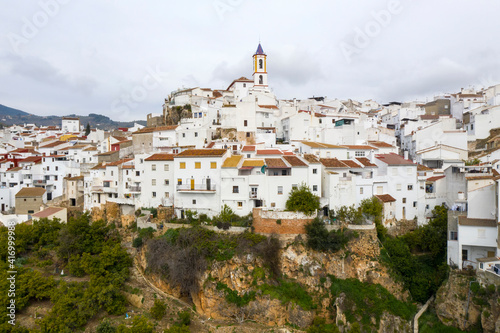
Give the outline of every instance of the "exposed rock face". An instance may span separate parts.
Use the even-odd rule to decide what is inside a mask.
[[[436,312],[441,322],[446,325],[456,327],[462,330],[467,330],[478,323],[480,321],[484,332],[500,332],[500,310],[499,295],[498,291],[487,294],[477,294],[471,293],[470,301],[467,310],[467,304],[470,282],[477,279],[474,277],[459,274],[457,271],[451,271],[448,281],[441,286],[436,295]]]
[[[309,326],[316,315],[326,318],[330,322],[345,324],[346,319],[342,312],[342,296],[334,300],[328,291],[331,285],[328,274],[342,279],[354,278],[364,282],[380,283],[400,300],[406,300],[408,295],[399,284],[395,283],[388,275],[385,267],[377,261],[380,251],[375,230],[364,230],[359,232],[359,237],[351,241],[345,249],[334,254],[312,251],[306,248],[299,237],[292,243],[286,244],[281,251],[281,270],[283,274],[301,284],[313,298],[316,309],[307,311],[294,303],[283,304],[280,300],[272,298],[259,290],[258,285],[270,282],[266,279],[255,279],[256,274],[259,270],[268,274],[267,270],[264,270],[261,258],[250,254],[237,256],[227,261],[213,263],[200,279],[199,293],[190,295],[198,313],[211,318],[241,321],[249,319],[271,326],[280,326],[289,323],[304,328]],[[411,331],[411,323],[386,312],[380,320],[379,332],[390,332]],[[216,288],[218,282],[237,292],[239,296],[251,291],[256,291],[256,297],[246,305],[240,307],[227,301],[225,292]],[[165,281],[156,276],[148,275],[149,279],[160,289],[176,297],[180,297],[180,290],[173,288]],[[137,258],[142,269],[147,270],[144,248]]]

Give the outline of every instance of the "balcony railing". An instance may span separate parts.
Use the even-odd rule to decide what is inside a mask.
[[[257,199],[258,195],[257,196],[257,192],[250,192],[249,194],[249,198],[252,199]]]
[[[33,180],[33,184],[34,186],[39,185],[45,185],[47,184],[47,180]]]
[[[211,185],[205,184],[182,184],[176,186],[177,191],[190,191],[209,192],[215,192],[216,188],[215,184],[209,184]]]
[[[141,186],[130,186],[126,189],[130,192],[141,192]]]
[[[117,192],[117,188],[116,187],[98,186],[92,186],[91,189],[92,192],[100,192],[109,193],[113,193]]]

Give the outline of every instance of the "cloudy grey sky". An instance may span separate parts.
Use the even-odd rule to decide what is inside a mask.
[[[88,0],[84,1],[66,0],[4,1],[0,17],[0,103],[40,115],[54,115],[102,113],[116,120],[145,119],[148,113],[160,113],[164,99],[176,88],[198,86],[224,90],[234,78],[253,75],[251,58],[260,40],[268,58],[269,83],[279,98],[306,98],[314,95],[362,100],[371,98],[380,102],[431,99],[436,94],[458,91],[461,87],[490,85],[500,82],[500,46],[498,42],[500,2],[488,0],[467,1],[459,0],[320,1],[208,0],[176,1]]]

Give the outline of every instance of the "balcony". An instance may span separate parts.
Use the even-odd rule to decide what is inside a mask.
[[[128,186],[127,188],[127,192],[141,192],[141,186]]]
[[[115,193],[117,192],[117,188],[116,187],[98,186],[92,186],[91,188],[91,192],[95,192],[110,193]]]
[[[43,186],[47,185],[47,180],[33,180],[33,185],[36,186]]]
[[[213,193],[217,190],[215,184],[181,184],[176,186],[177,191],[180,192],[192,192],[209,193]]]
[[[252,199],[257,199],[258,197],[258,196],[257,192],[249,192],[249,198]]]

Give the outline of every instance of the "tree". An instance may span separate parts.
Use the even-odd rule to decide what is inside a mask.
[[[166,312],[166,306],[164,302],[158,299],[155,299],[154,304],[150,310],[150,313],[152,317],[156,320],[160,320],[165,316]]]
[[[292,188],[291,192],[289,193],[289,197],[286,203],[286,211],[295,211],[302,212],[307,215],[311,215],[320,208],[320,202],[319,197],[315,195],[310,191],[309,187],[302,183],[299,188]]]
[[[90,125],[88,122],[86,128],[85,132],[85,136],[88,136],[89,135],[91,131]]]

